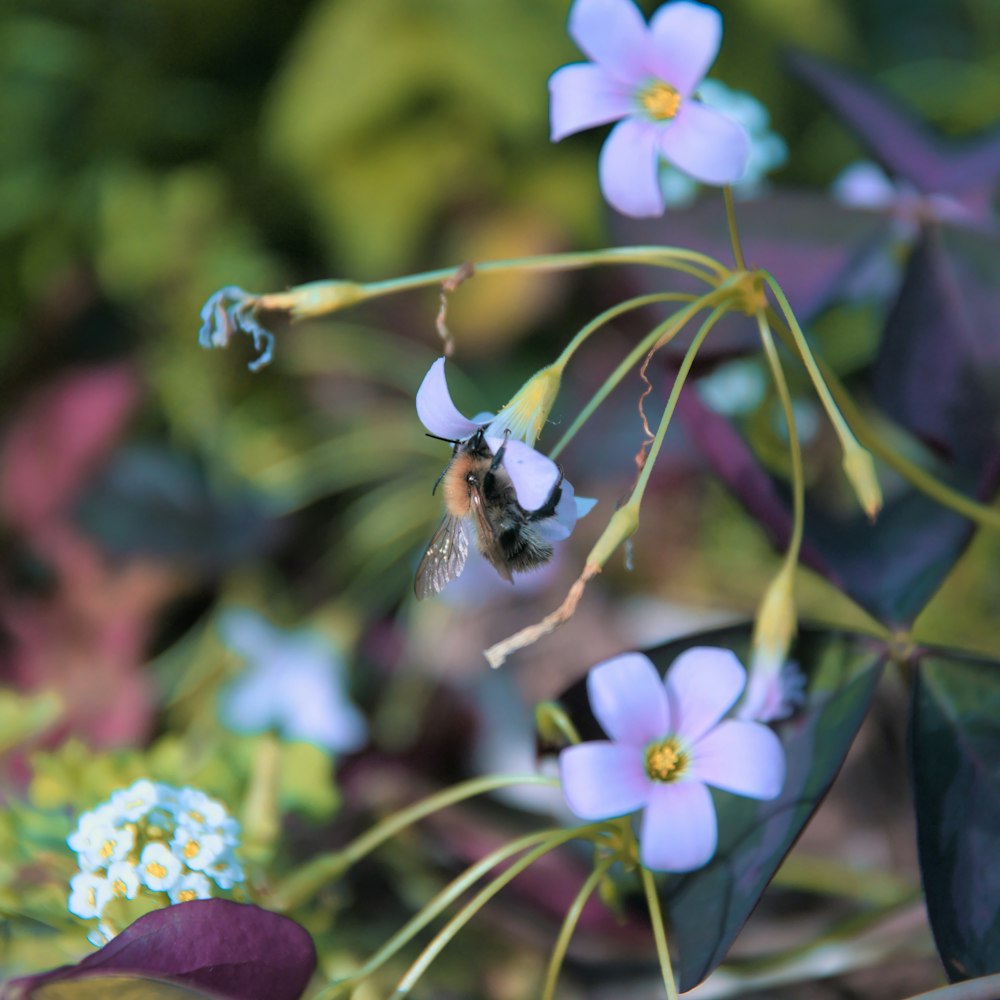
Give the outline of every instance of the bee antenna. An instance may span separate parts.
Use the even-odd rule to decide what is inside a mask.
[[[425,432],[425,436],[432,439],[443,441],[457,447],[461,440],[444,437],[427,432]]]

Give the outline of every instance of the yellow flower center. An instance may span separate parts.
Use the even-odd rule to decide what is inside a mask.
[[[194,900],[197,896],[196,890],[192,889],[185,889],[177,893],[178,901],[182,902]]]
[[[152,862],[146,865],[146,869],[147,873],[155,878],[160,879],[166,876],[167,872],[166,867],[157,862]]]
[[[687,754],[681,747],[675,736],[659,742],[650,744],[646,749],[645,764],[647,775],[654,781],[666,783],[675,781],[682,776],[687,767],[689,762]]]
[[[205,819],[204,815],[196,811],[189,811],[189,816],[196,822],[200,824],[204,823]]]
[[[90,887],[87,894],[87,898],[90,908],[96,909],[96,890],[94,887]]]
[[[197,856],[200,851],[200,844],[194,840],[189,840],[184,846],[182,852],[185,858],[189,860]]]
[[[117,845],[117,840],[113,839],[108,839],[103,842],[100,851],[101,858],[109,858],[114,852]]]
[[[112,888],[116,896],[122,897],[126,895],[128,887],[123,879],[116,879],[112,884]]]
[[[681,94],[672,86],[662,81],[657,80],[646,87],[639,95],[639,100],[643,108],[652,119],[658,121],[664,121],[673,119],[679,111],[682,101]]]

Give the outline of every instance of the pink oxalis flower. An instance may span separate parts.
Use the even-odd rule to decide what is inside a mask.
[[[611,819],[644,809],[638,835],[641,864],[649,870],[683,872],[700,868],[712,858],[717,845],[717,822],[709,786],[763,801],[777,797],[784,785],[785,765],[783,746],[773,731],[758,722],[723,718],[740,697],[746,682],[746,671],[730,650],[700,646],[680,654],[663,681],[648,658],[638,653],[623,654],[592,668],[587,681],[591,709],[611,740],[588,742],[566,748],[560,755],[561,782],[566,802],[576,815],[585,820]]]
[[[572,64],[558,69],[549,80],[552,141],[591,127],[617,121],[601,151],[599,166],[600,187],[611,205],[624,214],[637,217],[662,215],[665,205],[658,173],[661,158],[702,183],[721,186],[740,180],[750,155],[750,138],[740,124],[696,99],[695,93],[718,53],[722,34],[722,16],[714,8],[687,0],[676,0],[661,7],[647,24],[632,0],[575,0],[569,15],[568,33],[592,62]]]

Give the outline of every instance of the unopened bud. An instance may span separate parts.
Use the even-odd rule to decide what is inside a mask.
[[[871,454],[856,443],[854,443],[845,450],[843,462],[843,469],[863,509],[871,522],[875,521],[883,505],[882,493],[877,477],[873,460]]]

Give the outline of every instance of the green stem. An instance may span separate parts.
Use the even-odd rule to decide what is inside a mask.
[[[684,301],[689,302],[697,298],[689,293],[671,292],[669,293],[656,293],[632,298],[607,309],[585,325],[572,339],[553,364],[561,370],[576,351],[594,331],[624,313],[654,303],[673,301]]]
[[[977,502],[948,486],[883,442],[881,438],[874,430],[839,379],[821,360],[821,371],[841,411],[852,427],[861,443],[915,487],[942,505],[959,513],[982,526],[1000,530],[1000,511]]]
[[[576,270],[596,265],[638,264],[668,268],[686,273],[709,284],[715,284],[726,276],[728,269],[707,255],[685,249],[657,246],[609,248],[586,252],[553,254],[476,263],[470,274],[496,274],[514,271],[557,272]],[[286,292],[266,294],[258,297],[258,305],[265,309],[289,310],[295,320],[323,315],[369,299],[442,284],[457,277],[463,269],[459,266],[439,269],[365,284],[341,281],[318,281],[296,286]]]
[[[510,866],[506,871],[480,890],[441,930],[429,943],[403,976],[392,995],[392,1000],[401,1000],[408,995],[419,979],[442,950],[477,912],[494,896],[537,859],[564,843],[602,828],[605,824],[598,823],[560,832],[551,836],[543,843]]]
[[[587,556],[586,563],[588,567],[603,567],[613,552],[637,530],[640,505],[653,468],[684,384],[703,341],[717,321],[728,309],[724,303],[717,306],[702,324],[687,351],[680,366],[654,439],[647,454],[645,462],[628,501],[615,511],[606,528]]]
[[[566,914],[549,962],[542,996],[542,1000],[553,1000],[558,979],[567,950],[579,919],[588,900],[600,882],[617,859],[613,856],[604,859],[594,869],[583,884]]]
[[[495,850],[478,861],[453,880],[387,941],[357,970],[347,977],[332,984],[313,1000],[329,1000],[341,994],[349,984],[361,981],[381,967],[465,891],[487,872],[509,858],[541,842],[546,842],[555,834],[564,831],[546,830],[526,835]]]
[[[723,191],[729,236],[737,268],[742,271],[747,270],[736,220],[733,192],[731,185],[725,185]]]
[[[714,290],[690,301],[685,307],[653,329],[626,357],[608,377],[549,453],[554,461],[614,389],[647,352],[661,340],[665,343],[678,333],[688,321],[701,310],[724,298],[732,285],[738,282],[738,276],[731,276]]]
[[[687,350],[677,373],[655,436],[648,453],[644,464],[628,502],[637,506],[640,503],[650,477],[682,390],[692,367],[696,356],[709,332],[727,310],[728,306],[724,303],[715,307],[700,327]]]
[[[797,563],[804,530],[804,475],[802,454],[795,421],[792,399],[770,327],[764,314],[758,312],[756,316],[761,340],[783,411],[788,431],[792,476],[793,500],[793,529],[786,556],[786,563],[793,565]]]
[[[661,974],[667,994],[668,1000],[678,1000],[678,995],[670,959],[664,924],[655,885],[651,874],[646,868],[639,869],[653,930]]]
[[[293,908],[310,897],[325,883],[341,875],[359,860],[404,829],[423,818],[446,807],[469,798],[505,787],[522,784],[557,784],[556,779],[535,775],[521,776],[490,776],[473,779],[448,788],[387,817],[340,850],[318,856],[276,888],[268,903],[270,907],[279,911]]]
[[[763,270],[761,273],[778,302],[782,314],[798,353],[813,383],[815,389],[840,441],[842,448],[846,451],[853,447],[858,447],[858,443],[835,402],[802,330],[781,287],[769,272]]]

